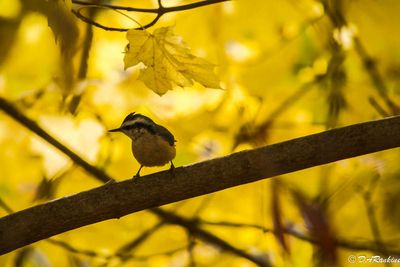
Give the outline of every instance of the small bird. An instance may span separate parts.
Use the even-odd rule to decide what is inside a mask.
[[[162,126],[157,124],[152,120],[146,116],[133,112],[126,117],[120,127],[115,129],[109,130],[109,132],[122,132],[130,138],[132,139],[132,151],[134,156],[141,166],[136,174],[133,178],[140,177],[140,171],[145,166],[147,167],[162,166],[170,162],[171,164],[170,170],[175,169],[172,161],[175,157],[176,153],[175,143],[176,141],[173,135],[169,130]]]

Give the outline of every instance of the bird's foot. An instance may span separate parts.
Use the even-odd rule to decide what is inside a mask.
[[[140,172],[143,167],[143,165],[141,165],[138,171],[132,178],[133,179],[141,177],[140,176]]]
[[[175,167],[172,161],[171,162],[171,163],[169,171],[172,175],[173,177],[177,176],[175,174]]]

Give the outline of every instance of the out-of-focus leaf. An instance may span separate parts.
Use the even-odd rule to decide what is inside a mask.
[[[58,0],[51,0],[47,1],[35,0],[22,0],[25,10],[39,12],[46,16],[48,20],[48,24],[52,31],[54,35],[56,42],[60,43],[61,52],[66,56],[72,56],[76,53],[77,48],[79,33],[79,29],[77,25],[76,20],[70,11],[70,8],[68,2],[70,1]]]
[[[63,0],[65,4],[67,9],[70,10],[72,9],[72,0]]]
[[[47,1],[35,0],[23,0],[23,4],[27,11],[28,10],[35,11],[41,13],[47,17],[48,21],[48,25],[51,29],[55,38],[55,41],[59,44],[62,57],[61,64],[61,75],[62,79],[59,80],[60,85],[66,92],[66,94],[73,88],[74,80],[73,57],[77,51],[79,38],[79,29],[77,25],[76,20],[70,11],[69,1],[59,0],[51,0]]]
[[[34,201],[41,200],[46,200],[54,198],[56,187],[56,183],[54,183],[54,181],[45,177],[43,177],[36,191],[35,198],[34,196]]]
[[[274,231],[274,235],[284,251],[288,254],[290,254],[290,248],[287,242],[284,234],[285,230],[282,221],[282,213],[280,201],[279,196],[279,184],[274,180],[271,187],[271,202],[272,206],[271,208],[273,221]]]
[[[45,176],[44,175],[36,191],[35,198],[34,196],[34,201],[43,200],[49,200],[54,198],[56,193],[56,191],[61,181],[61,180],[73,169],[69,168],[65,170],[56,175],[52,178],[50,178],[50,179]]]
[[[46,91],[46,90],[41,88],[37,90],[32,90],[27,92],[20,97],[20,98],[15,101],[15,103],[24,107],[25,108],[31,108],[45,95]]]
[[[272,127],[274,120],[273,122],[272,120],[267,122],[260,125],[255,125],[254,122],[248,122],[243,124],[240,128],[238,132],[235,136],[234,144],[233,145],[232,150],[234,150],[241,144],[246,143],[250,144],[255,147],[259,147],[260,146],[265,145],[268,139],[269,131]]]
[[[323,207],[317,203],[308,200],[301,192],[295,190],[291,190],[293,195],[304,219],[306,226],[308,229],[312,238],[316,241],[318,252],[316,255],[321,262],[329,266],[336,263],[337,261],[336,240],[332,232],[329,222],[330,222]]]
[[[78,108],[83,96],[84,95],[80,94],[78,95],[74,95],[69,99],[68,104],[68,110],[71,114],[76,115],[77,113]]]
[[[34,249],[30,247],[26,247],[17,252],[17,253],[14,259],[14,266],[17,267],[23,267],[25,262],[31,257],[31,254],[33,250]]]
[[[48,18],[48,25],[52,30],[55,37],[56,42],[59,42],[62,55],[62,67],[64,76],[61,82],[63,89],[67,92],[71,90],[74,82],[73,57],[77,50],[77,44],[79,35],[79,31],[77,26],[76,21],[66,3],[66,2],[58,0],[57,1],[49,1],[49,12],[46,14]]]
[[[20,23],[20,19],[15,19],[1,18],[0,16],[0,67],[8,55],[8,53],[14,42]]]
[[[129,42],[124,59],[125,69],[138,64],[142,62],[147,67],[141,70],[139,78],[152,90],[160,95],[165,94],[168,90],[172,90],[173,84],[183,87],[193,86],[193,80],[199,83],[206,87],[213,88],[220,88],[218,77],[213,73],[214,65],[203,59],[195,56],[191,54],[189,49],[180,36],[173,34],[173,27],[163,27],[155,30],[153,34],[143,30],[130,29],[126,35]]]
[[[34,266],[46,267],[50,267],[51,265],[47,257],[43,253],[36,249],[31,247],[27,247],[17,252],[17,256],[16,254],[14,261],[14,265],[15,267]]]
[[[48,19],[48,26],[52,29],[56,42],[60,42],[61,52],[67,56],[72,56],[76,52],[79,33],[78,27],[76,21],[65,2],[61,0],[54,0],[52,1],[48,1],[48,5],[46,10],[46,14]]]

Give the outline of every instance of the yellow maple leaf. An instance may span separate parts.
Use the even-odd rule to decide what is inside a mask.
[[[219,80],[213,71],[215,65],[193,55],[187,45],[183,42],[182,37],[178,36],[173,33],[173,27],[163,27],[155,30],[153,34],[143,30],[130,29],[127,33],[127,37],[129,44],[127,47],[124,59],[125,69],[138,64],[142,62],[146,66],[141,71],[139,77],[145,84],[149,88],[159,95],[165,94],[168,90],[172,90],[174,84],[183,87],[193,86],[193,80],[199,83],[206,87],[213,88],[220,88]]]

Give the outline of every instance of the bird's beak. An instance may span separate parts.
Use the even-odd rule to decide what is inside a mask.
[[[107,132],[120,132],[123,130],[120,128],[115,128],[117,129],[112,129]]]

